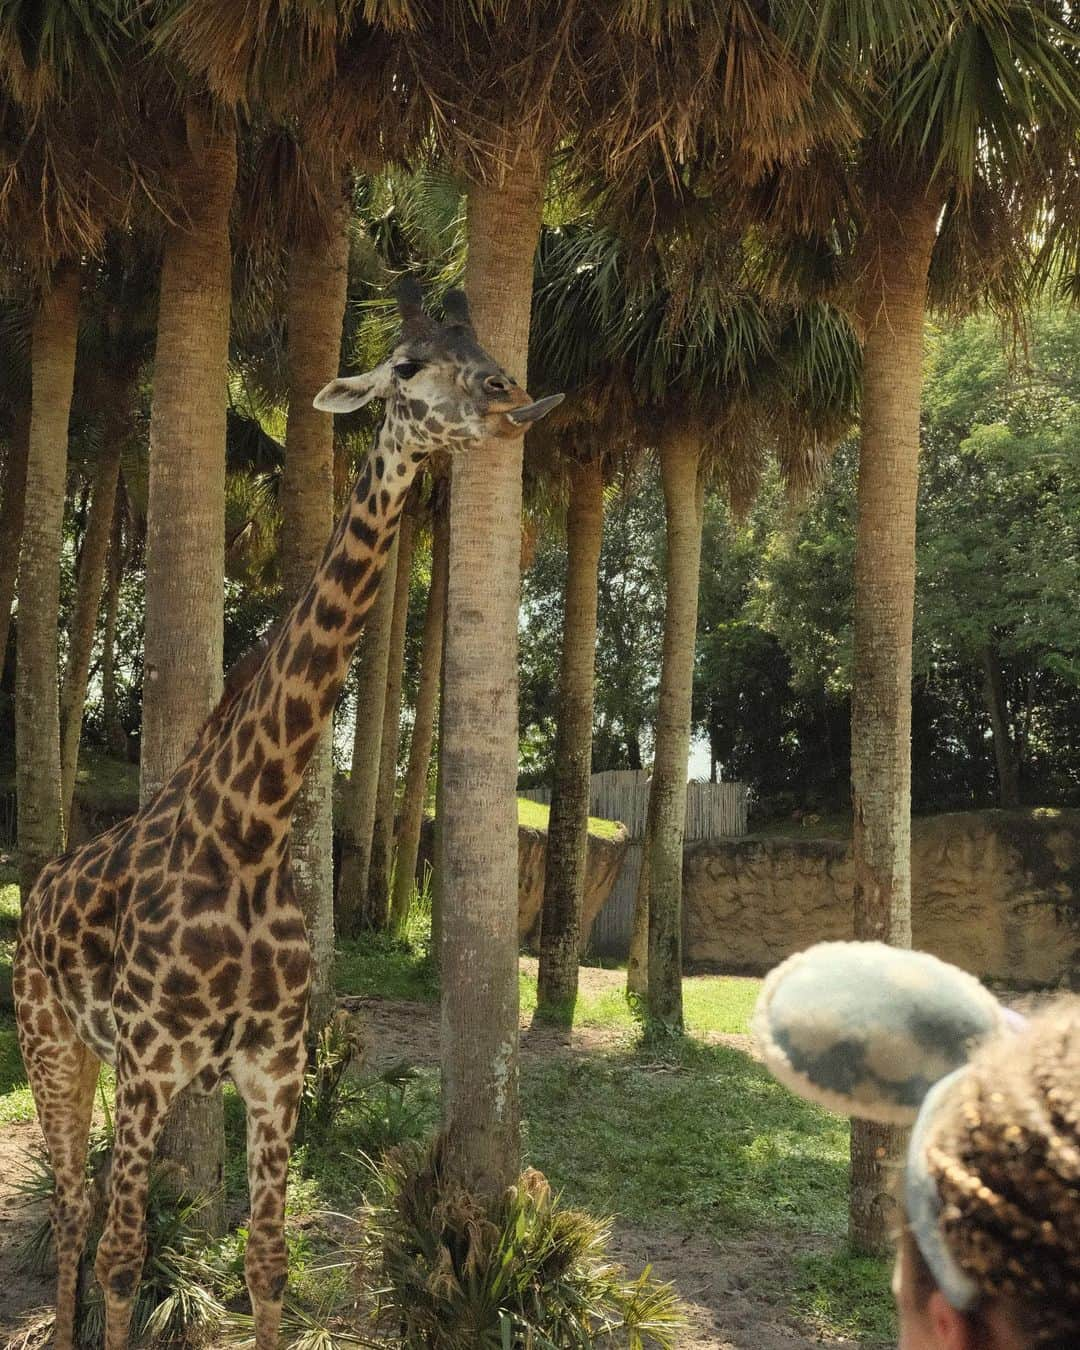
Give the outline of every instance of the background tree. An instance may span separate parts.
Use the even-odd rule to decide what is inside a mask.
[[[532,442],[529,458],[549,482],[554,478],[565,495],[566,572],[561,615],[562,638],[557,681],[556,726],[542,906],[537,1015],[570,1024],[577,994],[581,914],[585,883],[593,739],[598,570],[603,536],[605,480],[617,465],[626,470],[634,440],[635,409],[624,377],[597,339],[613,297],[597,294],[596,273],[611,277],[617,242],[585,220],[543,232],[536,269],[530,378],[536,388],[558,388],[569,393],[569,409],[556,411],[555,418]]]
[[[420,667],[402,798],[390,916],[391,930],[396,936],[404,935],[415,880],[422,819],[426,799],[436,710],[441,680],[449,544],[448,479],[440,477],[433,482],[431,508],[431,567],[420,652]]]
[[[177,767],[220,694],[223,663],[225,480],[225,417],[232,260],[229,227],[236,176],[236,134],[231,112],[208,108],[191,99],[183,111],[187,146],[180,151],[176,171],[177,192],[184,215],[165,231],[150,431],[150,470],[146,557],[145,674],[139,796],[148,802]],[[181,1168],[185,1187],[209,1199],[203,1213],[208,1231],[220,1231],[224,1222],[221,1174],[224,1146],[221,1095],[197,1096],[189,1091],[179,1095],[166,1122],[160,1149]]]
[[[745,200],[774,231],[785,227],[799,236],[820,264],[816,277],[847,305],[863,340],[863,379],[852,713],[852,794],[855,815],[856,933],[905,945],[910,938],[911,646],[915,574],[914,552],[923,332],[928,302],[958,305],[987,300],[1013,312],[1021,305],[1035,250],[1046,241],[1038,221],[1068,219],[1064,198],[1075,189],[1068,166],[1080,107],[1071,15],[1067,11],[1016,4],[990,12],[971,4],[914,25],[899,11],[886,25],[867,10],[783,15],[794,50],[804,50],[818,79],[852,90],[859,128],[855,142],[823,148],[781,177],[769,168]],[[859,1124],[853,1130],[852,1238],[862,1250],[883,1250],[888,1222],[881,1159],[899,1146],[894,1135]]]

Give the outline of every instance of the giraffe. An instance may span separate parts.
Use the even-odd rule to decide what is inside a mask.
[[[55,1346],[72,1350],[79,1268],[90,1211],[84,1163],[100,1062],[116,1067],[115,1130],[107,1215],[94,1267],[106,1299],[106,1350],[127,1346],[133,1300],[145,1256],[145,1210],[149,1168],[169,1104],[190,1083],[207,1092],[228,1075],[245,1103],[251,1221],[244,1265],[259,1350],[276,1346],[287,1270],[283,1225],[287,1165],[304,1076],[310,949],[290,873],[289,832],[301,777],[332,710],[381,578],[412,480],[436,449],[458,455],[482,437],[514,438],[561,400],[561,394],[534,402],[478,345],[463,292],[445,297],[445,323],[428,316],[415,281],[398,286],[401,335],[388,360],[363,375],[334,380],[315,397],[316,408],[339,413],[382,398],[386,409],[371,452],[307,588],[274,631],[228,675],[221,700],[173,776],[131,819],[47,865],[27,899],[20,921],[14,976],[19,1041],[56,1179],[52,1216],[58,1264]]]

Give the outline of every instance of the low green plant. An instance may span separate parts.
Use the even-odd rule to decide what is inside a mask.
[[[437,1088],[430,1079],[408,1064],[400,1064],[363,1083],[356,1102],[348,1114],[348,1137],[350,1146],[366,1158],[379,1160],[394,1147],[426,1140],[431,1134],[438,1116]]]
[[[339,1009],[321,1031],[312,1047],[301,1100],[295,1139],[297,1144],[323,1142],[335,1117],[341,1110],[346,1094],[355,1090],[346,1082],[346,1073],[362,1054],[365,1042],[361,1023],[355,1014]]]
[[[132,1339],[161,1344],[189,1343],[223,1327],[228,1315],[223,1300],[235,1292],[225,1278],[226,1269],[198,1233],[199,1202],[176,1196],[162,1169],[151,1169],[147,1209],[147,1250],[132,1316]],[[87,1269],[92,1268],[105,1212],[104,1196],[111,1146],[111,1131],[107,1128],[92,1135],[88,1158],[88,1178],[96,1201],[84,1257]],[[77,1334],[83,1350],[95,1350],[104,1344],[105,1324],[104,1300],[98,1283],[88,1281],[77,1311]],[[23,1174],[16,1185],[17,1196],[21,1203],[43,1205],[51,1198],[55,1183],[51,1165],[42,1150],[27,1153]],[[41,1273],[53,1260],[53,1239],[48,1217],[33,1225],[19,1248],[22,1267]]]
[[[440,1147],[423,1148],[413,1145],[392,1150],[378,1171],[378,1196],[364,1209],[362,1230],[367,1248],[367,1264],[379,1285],[377,1320],[397,1332],[404,1347],[428,1350],[568,1350],[606,1344],[640,1349],[672,1347],[681,1321],[673,1289],[652,1279],[648,1270],[631,1280],[605,1256],[611,1226],[605,1221],[563,1206],[540,1173],[530,1170],[496,1204],[487,1203],[444,1175]]]

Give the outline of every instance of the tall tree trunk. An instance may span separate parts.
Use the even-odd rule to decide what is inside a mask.
[[[348,937],[385,926],[387,914],[371,910],[368,886],[379,774],[386,684],[398,555],[398,535],[387,562],[381,587],[370,610],[356,658],[357,684],[356,715],[349,782],[342,793],[340,832],[341,856],[335,909],[339,933]]]
[[[666,598],[663,650],[653,768],[650,786],[651,837],[641,866],[648,871],[648,1010],[650,1021],[674,1031],[682,1031],[682,872],[703,513],[704,493],[700,468],[701,434],[694,425],[671,429],[661,442],[660,455],[666,519]]]
[[[110,754],[117,757],[127,757],[127,740],[119,716],[116,686],[116,633],[124,559],[123,554],[123,523],[118,501],[115,511],[106,573],[102,646],[102,713],[106,741]]]
[[[1020,807],[1019,767],[1008,722],[1008,714],[999,656],[995,648],[989,644],[979,653],[983,670],[983,695],[991,723],[993,744],[999,787],[999,805],[1004,809]]]
[[[20,543],[22,534],[31,416],[30,400],[28,396],[19,401],[14,417],[9,450],[5,463],[3,499],[0,503],[0,680],[4,673],[10,629],[11,613],[19,564]]]
[[[501,1193],[518,1175],[520,1163],[518,1064],[518,955],[516,902],[518,850],[516,792],[518,737],[517,629],[520,586],[522,442],[518,439],[480,443],[454,463],[446,649],[443,839],[440,863],[443,876],[442,949],[442,1120],[450,1174],[489,1193]],[[539,156],[524,148],[496,185],[469,184],[467,208],[469,251],[466,278],[477,334],[487,350],[510,374],[524,381],[527,361],[534,253],[539,232],[545,174]]]
[[[433,739],[435,707],[439,692],[446,602],[447,558],[449,542],[449,519],[441,485],[436,485],[432,524],[432,555],[431,578],[422,638],[420,674],[402,800],[390,920],[391,932],[401,937],[405,932],[414,883]]]
[[[122,446],[122,428],[110,417],[104,446],[95,466],[91,502],[78,571],[75,608],[72,620],[68,653],[60,701],[62,801],[64,819],[70,821],[74,794],[83,717],[92,651],[116,502]]]
[[[446,671],[450,513],[447,501],[447,578],[444,584],[443,620],[438,702],[435,798],[435,816],[433,826],[433,854],[434,862],[431,892],[431,955],[437,971],[441,973],[443,926],[444,871],[442,866],[445,810],[445,787],[444,756],[446,741]]]
[[[384,916],[389,924],[390,876],[394,839],[395,794],[400,736],[400,720],[406,634],[416,519],[408,508],[401,518],[391,623],[388,640],[388,655],[379,767],[368,882],[368,906],[373,914]]]
[[[312,576],[334,522],[334,453],[332,416],[312,407],[315,394],[338,372],[348,277],[348,218],[343,202],[334,213],[329,237],[295,246],[289,263],[287,323],[289,390],[285,467],[281,493],[283,604],[288,609]],[[297,895],[305,915],[312,951],[311,1032],[316,1033],[326,1024],[333,1010],[332,967],[334,948],[333,877],[333,740],[331,723],[315,750],[296,803],[289,847]]]
[[[921,198],[891,213],[883,202],[878,209],[878,248],[875,264],[866,269],[860,317],[863,329],[862,433],[858,481],[851,770],[854,829],[854,929],[856,937],[910,947],[911,646],[915,582],[915,534],[923,339],[929,262],[936,230],[937,205]],[[851,1146],[850,1236],[857,1250],[873,1253],[887,1249],[893,1209],[887,1173],[901,1153],[903,1132],[891,1127],[854,1122]]]
[[[150,434],[150,476],[147,524],[144,684],[140,795],[146,802],[178,766],[220,694],[222,680],[226,376],[231,292],[230,211],[236,176],[235,130],[213,125],[209,116],[192,107],[188,112],[190,155],[177,177],[186,219],[167,228],[163,255]],[[199,1097],[188,1090],[174,1102],[159,1150],[177,1168],[184,1189],[207,1197],[199,1219],[210,1233],[224,1227],[223,1179],[224,1137],[221,1092]]]
[[[76,266],[63,266],[54,274],[51,290],[43,296],[33,326],[31,354],[32,399],[18,583],[20,601],[16,661],[16,748],[20,882],[24,900],[45,863],[62,851],[64,836],[60,770],[58,665],[59,581],[70,409],[73,386],[78,327],[80,275]]]
[[[627,968],[627,995],[634,1001],[645,999],[648,991],[649,915],[650,907],[651,871],[648,861],[651,855],[655,818],[654,800],[651,790],[646,815],[646,825],[641,844],[641,859],[632,918]]]
[[[567,569],[553,786],[548,828],[539,967],[538,1011],[542,1016],[570,1024],[577,995],[581,912],[585,884],[592,753],[598,571],[603,528],[603,475],[598,459],[571,466],[567,534]]]

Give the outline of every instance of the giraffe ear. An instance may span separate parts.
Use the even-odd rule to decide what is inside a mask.
[[[385,398],[389,392],[391,381],[391,363],[387,361],[369,372],[358,376],[338,378],[326,385],[314,399],[314,407],[319,410],[340,413],[352,411],[365,405],[374,398]]]

